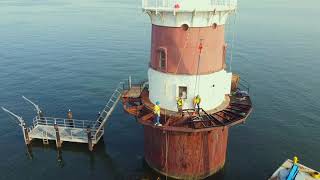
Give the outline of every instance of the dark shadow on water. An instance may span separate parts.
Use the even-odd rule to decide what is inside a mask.
[[[136,179],[151,180],[157,180],[159,177],[159,180],[176,180],[173,178],[167,177],[159,173],[154,170],[148,165],[144,159],[142,161],[143,172],[139,174],[136,174]],[[224,180],[225,178],[225,168],[224,168],[220,170],[220,171],[213,175],[206,178],[205,180]]]
[[[49,145],[44,145],[41,140],[34,140],[31,145],[26,146],[26,155],[28,159],[32,160],[37,157],[37,152],[42,151],[48,150],[52,151],[56,151],[57,157],[56,155],[56,160],[57,164],[60,168],[64,168],[64,167],[68,162],[65,161],[63,157],[64,152],[71,152],[74,154],[78,154],[84,156],[82,155],[89,157],[90,161],[89,162],[89,171],[93,172],[96,168],[97,161],[99,160],[99,162],[103,162],[103,167],[105,167],[109,172],[113,172],[112,173],[108,175],[113,179],[124,179],[121,177],[123,177],[122,173],[118,167],[116,165],[114,161],[109,155],[107,152],[106,146],[103,140],[101,139],[99,143],[94,146],[94,151],[90,152],[87,144],[73,143],[64,142],[61,147],[63,148],[57,149],[55,142],[56,141],[50,141]]]
[[[100,164],[96,161],[102,162],[103,169],[109,172],[108,175],[110,179],[123,180],[157,180],[158,178],[161,180],[174,180],[173,178],[167,177],[160,174],[149,167],[143,157],[141,161],[141,165],[134,170],[130,172],[125,172],[125,170],[116,165],[115,161],[111,157],[107,152],[107,147],[102,139],[94,148],[93,152],[89,152],[87,144],[68,143],[64,142],[61,149],[57,149],[54,141],[50,141],[50,145],[45,145],[39,140],[34,140],[32,144],[26,147],[26,155],[28,159],[32,160],[37,157],[37,152],[42,151],[50,150],[51,151],[56,151],[56,158],[57,166],[63,169],[68,162],[64,160],[64,152],[71,152],[76,154],[83,155],[89,157],[89,171],[94,172],[98,163],[100,167]],[[223,169],[214,175],[205,179],[207,180],[221,180],[225,179],[225,169]]]
[[[225,175],[226,169],[224,168],[222,169],[215,174],[206,178],[205,180],[225,180]]]

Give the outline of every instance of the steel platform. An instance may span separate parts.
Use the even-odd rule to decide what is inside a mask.
[[[106,105],[102,110],[99,116],[95,121],[85,120],[80,120],[72,119],[70,117],[66,119],[62,118],[48,117],[44,117],[43,112],[38,105],[33,102],[27,98],[23,96],[26,101],[33,105],[37,113],[36,117],[32,121],[32,125],[28,127],[22,117],[15,114],[7,109],[3,107],[1,108],[10,115],[16,118],[21,126],[25,142],[28,146],[32,140],[37,139],[42,140],[44,144],[49,144],[49,141],[55,141],[57,148],[61,148],[62,142],[87,143],[90,151],[92,151],[95,144],[97,144],[104,134],[104,127],[107,121],[111,115],[119,100],[122,94],[123,90],[123,84],[121,81],[118,86],[108,100]]]
[[[84,123],[86,121],[77,120],[72,120],[74,122],[67,122],[71,120],[65,119],[62,119],[67,123],[63,124],[59,123],[57,127],[60,137],[60,141],[62,142],[89,143],[88,138],[88,129],[84,126],[86,125],[91,126],[88,124],[93,124],[94,122],[87,121]],[[48,122],[47,118],[43,118],[43,120],[38,120],[34,121],[34,125],[30,128],[28,133],[30,141],[34,139],[45,140],[51,140],[56,141],[57,137],[56,130],[53,124],[40,123],[39,121]],[[99,136],[93,136],[92,139],[92,144],[97,144],[103,134],[103,128],[98,135]],[[75,122],[79,122],[83,123],[82,127],[72,125]],[[93,135],[95,135],[94,130],[90,130]]]
[[[75,128],[69,128],[61,127],[59,131],[61,136],[61,140],[62,142],[64,141],[82,143],[87,143],[88,141],[88,139],[87,134],[85,129]],[[38,125],[30,132],[29,133],[29,137],[32,139],[41,139],[56,140],[56,132],[53,126],[39,125]],[[94,144],[96,144],[96,141],[93,141]]]

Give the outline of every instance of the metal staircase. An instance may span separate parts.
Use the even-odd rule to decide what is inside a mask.
[[[97,138],[103,129],[104,126],[110,116],[114,110],[114,109],[119,101],[123,91],[123,83],[121,82],[117,88],[114,91],[107,103],[103,110],[101,112],[99,116],[91,128],[92,128],[93,131],[95,131],[94,137]]]

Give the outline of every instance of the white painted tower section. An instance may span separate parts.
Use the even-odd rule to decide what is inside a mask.
[[[178,91],[179,87],[187,87],[187,99],[184,99],[184,105],[183,109],[193,109],[193,98],[199,94],[202,100],[201,107],[205,110],[211,110],[220,105],[225,100],[225,95],[230,94],[231,88],[231,83],[232,73],[229,73],[224,70],[214,73],[206,75],[198,75],[198,77],[195,75],[177,75],[159,72],[149,68],[148,72],[149,84],[149,97],[152,103],[156,104],[156,101],[160,101],[162,107],[169,110],[173,111],[177,111],[176,97],[178,97],[179,93]]]

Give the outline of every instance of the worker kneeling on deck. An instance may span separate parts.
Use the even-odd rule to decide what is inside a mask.
[[[183,116],[183,111],[182,111],[183,109],[183,105],[184,103],[182,98],[180,97],[178,97],[177,100],[177,105],[178,113],[182,115],[180,116]]]
[[[155,107],[154,105],[154,110],[155,120],[155,122],[156,120],[155,125],[159,126],[163,126],[162,125],[160,122],[160,105],[159,107],[160,104],[157,100]]]
[[[196,109],[199,115],[200,112],[200,107],[201,99],[199,95],[198,95],[194,98],[193,102],[195,111]]]

